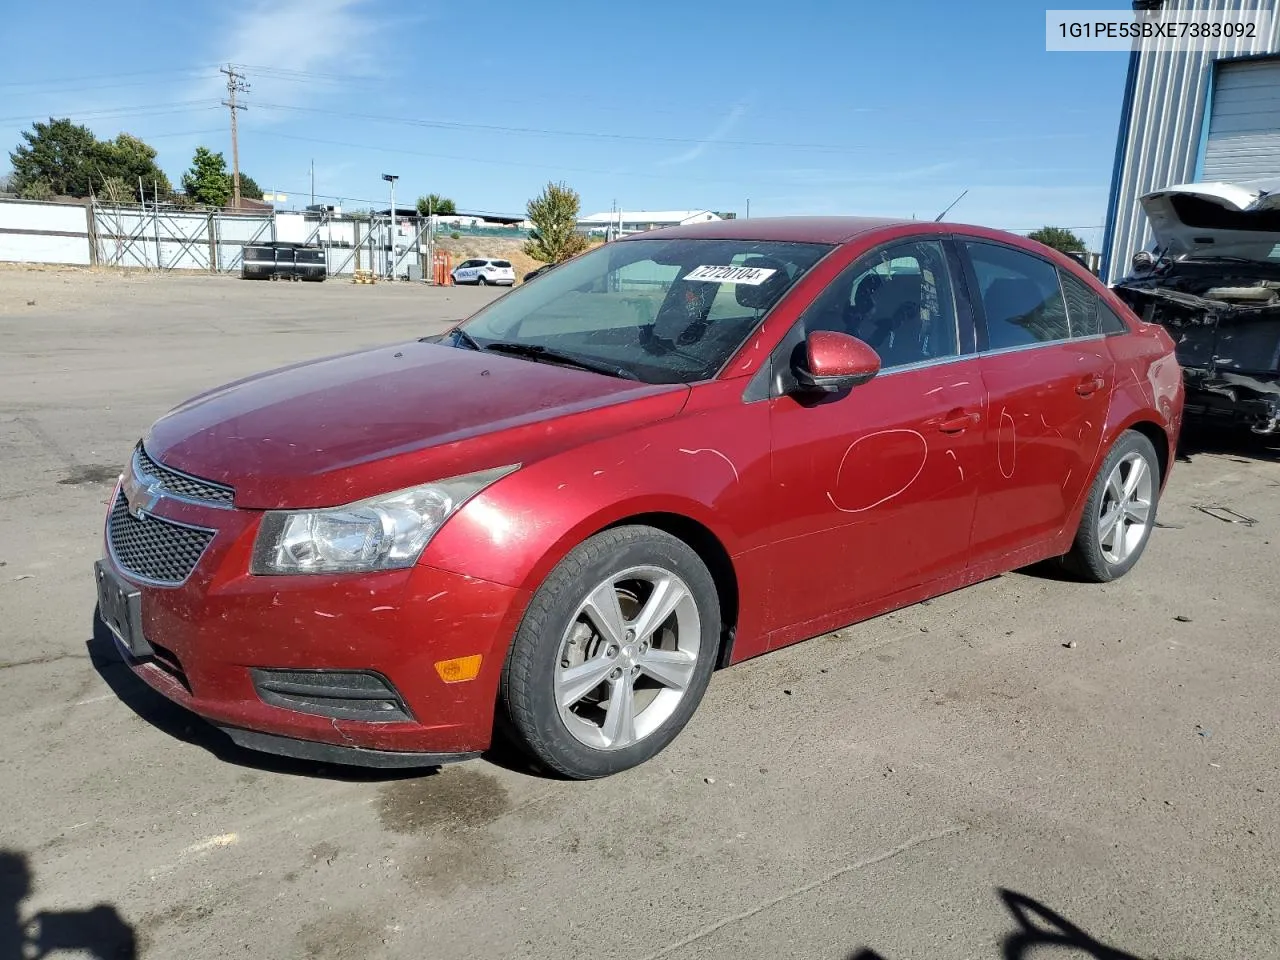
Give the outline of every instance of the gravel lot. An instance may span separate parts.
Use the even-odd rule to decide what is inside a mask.
[[[322,768],[249,754],[140,686],[93,635],[92,561],[99,555],[104,500],[135,439],[170,406],[198,390],[283,362],[429,333],[495,295],[486,290],[340,284],[254,284],[228,278],[122,277],[87,271],[0,271],[0,797],[0,957],[18,956],[19,926],[35,917],[44,948],[96,942],[97,955],[158,958],[549,957],[877,958],[1111,957],[1222,958],[1280,957],[1279,650],[1280,455],[1275,447],[1194,439],[1175,471],[1148,554],[1128,579],[1100,588],[1019,572],[718,673],[691,727],[654,763],[606,781],[576,785],[532,777],[501,756],[414,777]],[[1220,503],[1258,520],[1253,527],[1219,521],[1193,508]]]

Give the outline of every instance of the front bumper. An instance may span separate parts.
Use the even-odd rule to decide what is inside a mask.
[[[365,575],[301,576],[251,576],[246,572],[258,517],[248,511],[220,511],[220,529],[187,582],[173,588],[141,583],[108,554],[102,565],[139,593],[140,631],[146,642],[136,655],[118,643],[133,673],[154,690],[212,722],[245,747],[304,758],[376,766],[425,766],[473,756],[490,745],[499,676],[508,646],[529,598],[525,591],[423,566]],[[329,671],[383,677],[397,706],[389,720],[350,719],[360,713],[302,704],[302,710],[280,705],[292,701],[263,692],[262,671]],[[438,662],[481,655],[480,672],[470,681],[445,683],[435,666]],[[171,519],[212,524],[210,512],[196,505],[172,504],[164,508]]]
[[[1266,380],[1220,371],[1216,373],[1200,368],[1184,367],[1184,378],[1187,390],[1185,410],[1188,415],[1247,427],[1255,433],[1267,435],[1280,432],[1280,383],[1274,378]]]

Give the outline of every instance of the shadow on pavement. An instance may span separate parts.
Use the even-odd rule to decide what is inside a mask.
[[[84,910],[58,911],[42,911],[23,920],[21,903],[30,895],[32,888],[31,870],[26,855],[12,850],[0,850],[0,957],[39,959],[65,953],[102,960],[137,960],[137,941],[134,930],[110,904],[99,904]]]
[[[1001,887],[998,894],[1017,925],[1017,929],[1006,934],[1001,943],[999,957],[1003,960],[1034,960],[1043,954],[1037,948],[1061,948],[1075,952],[1074,956],[1087,957],[1091,960],[1143,960],[1136,955],[1102,943],[1064,917],[1033,898]],[[892,960],[870,948],[863,948],[849,955],[847,960]]]
[[[1265,436],[1254,434],[1243,428],[1231,426],[1221,426],[1195,421],[1186,421],[1181,434],[1177,454],[1178,461],[1189,462],[1197,455],[1214,455],[1245,463],[1256,461],[1280,462],[1280,435]]]
[[[120,700],[138,716],[169,736],[200,747],[226,762],[266,772],[353,782],[378,782],[418,778],[439,772],[437,768],[384,769],[321,763],[275,755],[238,746],[226,734],[195,714],[162,696],[136,677],[123,660],[108,629],[94,610],[92,636],[86,645],[93,667]]]

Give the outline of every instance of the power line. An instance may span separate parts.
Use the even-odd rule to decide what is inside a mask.
[[[53,78],[46,78],[39,80],[10,81],[0,82],[0,87],[8,88],[29,86],[34,87],[43,87],[48,84],[76,82],[91,82],[99,80],[111,80],[121,77],[173,75],[171,74],[194,74],[202,71],[206,71],[218,64],[210,64],[195,67],[134,71],[73,77]]]
[[[656,136],[509,126],[458,121],[450,121],[376,115],[283,104],[257,103],[261,109],[312,113],[338,117],[438,129],[469,129],[493,132],[637,142],[646,142],[688,145],[708,143],[708,138]],[[743,146],[850,152],[855,150],[876,149],[875,145],[841,145],[766,141],[721,139],[713,142],[719,146]]]
[[[110,108],[94,111],[41,111],[42,115],[68,117],[80,122],[90,120],[111,119],[134,116],[156,116],[172,113],[196,112],[203,109],[217,109],[219,101],[215,99],[203,99],[145,106]],[[0,118],[0,122],[24,122],[32,120],[32,113],[23,115]]]

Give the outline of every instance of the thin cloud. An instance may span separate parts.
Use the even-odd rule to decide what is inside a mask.
[[[703,138],[691,148],[675,156],[658,162],[658,166],[673,166],[685,164],[694,161],[703,155],[708,147],[726,138],[746,112],[746,105],[737,103],[722,119],[707,137]]]
[[[374,15],[377,8],[371,0],[255,0],[243,6],[230,18],[222,35],[211,51],[220,61],[233,64],[245,74],[252,89],[244,99],[249,108],[241,119],[251,124],[272,120],[270,110],[253,111],[254,102],[299,105],[330,97],[343,81],[334,74],[368,73],[374,65],[373,42],[383,33],[382,22]],[[211,71],[211,76],[196,85],[196,96],[225,95],[225,76]]]

